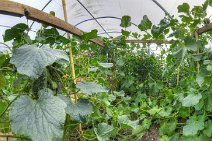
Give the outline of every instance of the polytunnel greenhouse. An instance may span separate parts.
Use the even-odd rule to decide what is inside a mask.
[[[76,0],[0,0],[0,137],[0,141],[212,141],[212,21],[212,0]]]

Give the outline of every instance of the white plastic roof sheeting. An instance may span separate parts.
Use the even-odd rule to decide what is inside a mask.
[[[159,22],[165,15],[164,11],[157,5],[151,0],[66,0],[67,4],[66,6],[67,10],[68,18],[68,22],[87,32],[91,31],[93,29],[97,29],[100,36],[113,36],[115,37],[120,35],[121,28],[120,25],[120,19],[123,15],[127,15],[131,16],[132,23],[139,24],[143,16],[147,15],[149,19],[154,23],[152,24],[158,24]],[[20,3],[42,10],[48,13],[51,11],[55,11],[57,17],[63,20],[64,19],[63,12],[62,4],[62,0],[10,0]],[[185,2],[189,4],[191,8],[195,5],[202,5],[206,0],[157,0],[157,2],[161,4],[167,11],[171,15],[177,16],[177,6]],[[27,23],[27,19],[25,17],[19,18],[0,14],[0,42],[3,40],[1,35],[3,35],[5,30],[19,23]],[[35,32],[40,28],[40,24],[35,22],[32,27],[32,31],[29,32],[30,36],[35,37]],[[136,32],[140,33],[139,29],[134,25],[128,28],[129,31]],[[207,17],[212,16],[212,8],[207,10]],[[101,24],[101,26],[92,18],[95,17],[97,21]],[[29,19],[28,23],[29,27],[32,23]],[[90,12],[93,16],[93,17],[88,13]],[[62,35],[65,32],[61,32]],[[105,31],[108,33],[106,35]],[[1,51],[1,45],[0,48]]]

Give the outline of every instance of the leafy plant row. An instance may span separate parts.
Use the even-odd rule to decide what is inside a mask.
[[[202,6],[195,6],[191,9],[187,3],[178,6],[179,18],[165,16],[158,25],[153,25],[150,19],[145,15],[138,26],[141,32],[137,33],[128,31],[128,27],[132,25],[130,16],[123,16],[121,21],[122,35],[116,38],[102,38],[106,44],[104,48],[91,43],[88,40],[97,37],[97,29],[83,35],[81,39],[74,36],[70,39],[61,36],[57,30],[43,24],[38,32],[37,30],[35,39],[31,39],[28,34],[29,29],[28,25],[20,23],[5,31],[4,38],[4,43],[0,43],[9,49],[9,51],[0,53],[0,133],[7,133],[11,132],[22,140],[44,141],[61,140],[97,140],[101,141],[110,140],[120,140],[124,141],[131,140],[188,141],[210,141],[212,137],[212,70],[211,31],[200,35],[195,34],[197,29],[210,23],[210,19],[206,18],[206,10],[212,6],[211,0],[207,0]],[[166,40],[171,41],[171,45],[162,44],[157,46],[159,53],[152,52],[152,45],[145,43],[141,45],[133,43],[129,44],[125,42],[130,36],[137,39],[148,40]],[[72,47],[75,63],[76,80],[72,80],[69,58],[69,47]],[[7,44],[8,41],[12,42],[12,49]]]

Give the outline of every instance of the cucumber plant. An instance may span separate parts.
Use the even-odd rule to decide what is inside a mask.
[[[210,141],[212,137],[212,78],[211,30],[199,36],[195,31],[211,22],[207,17],[206,10],[211,7],[211,0],[207,0],[204,4],[190,8],[189,4],[185,3],[178,6],[179,18],[165,16],[158,25],[154,25],[145,14],[138,25],[139,33],[135,33],[127,30],[131,25],[131,17],[126,15],[122,17],[120,26],[122,27],[121,36],[116,38],[103,38],[106,47],[100,47],[89,42],[89,39],[96,38],[98,30],[94,30],[83,35],[82,39],[74,36],[70,39],[61,36],[57,30],[46,25],[41,26],[41,29],[37,31],[35,39],[31,40],[28,34],[29,29],[28,25],[21,23],[5,31],[3,45],[8,47],[7,42],[12,41],[12,47],[6,52],[0,52],[0,133],[9,133],[11,132],[22,140],[44,141],[61,140],[97,140],[101,141],[108,140],[128,140],[191,141]],[[155,46],[158,51],[152,51],[152,46],[148,43],[139,44],[133,43],[126,43],[126,39],[131,36],[137,39],[150,40],[166,40],[170,41],[170,45],[164,44]],[[72,46],[75,63],[76,80],[71,79],[71,75],[68,47]]]

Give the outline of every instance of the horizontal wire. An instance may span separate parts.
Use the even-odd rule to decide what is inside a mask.
[[[110,36],[104,28],[93,15],[79,0],[77,0],[80,5],[89,13],[89,15],[93,17],[93,18],[97,23],[104,31],[108,36],[109,38]]]
[[[41,11],[42,11],[50,4],[52,0],[49,0],[46,4],[42,9]],[[35,22],[34,20],[30,26],[30,30],[31,29]]]
[[[96,17],[95,19],[93,18],[82,21],[74,25],[77,26],[85,22],[97,19],[107,19],[108,18],[121,20],[122,18],[111,16],[104,16],[100,17]],[[131,24],[137,27],[138,25],[132,22],[131,23]]]

